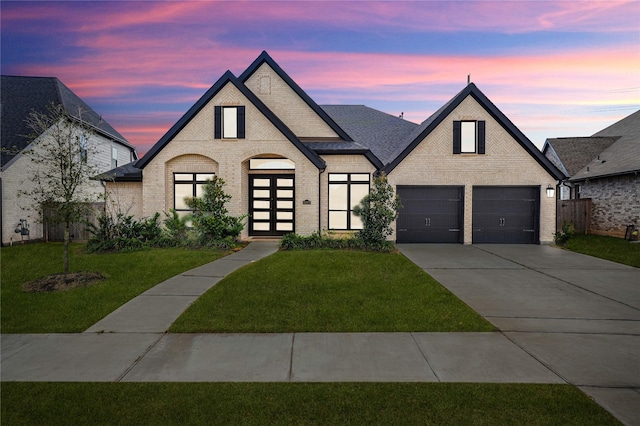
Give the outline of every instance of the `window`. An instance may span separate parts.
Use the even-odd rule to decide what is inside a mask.
[[[245,106],[215,106],[214,139],[245,139]]]
[[[369,192],[369,174],[360,174],[336,173],[329,175],[329,229],[342,230],[358,230],[364,228],[361,219],[353,214],[353,210]]]
[[[116,168],[118,165],[118,151],[116,147],[112,147],[112,153],[111,164],[111,168]]]
[[[453,154],[468,154],[470,153],[485,154],[486,122],[484,121],[453,121]]]
[[[203,193],[203,185],[206,184],[207,180],[211,180],[215,174],[213,173],[174,173],[174,208],[180,216],[184,216],[192,211],[184,201],[186,197],[200,197]]]
[[[80,157],[82,162],[87,162],[88,155],[87,146],[88,148],[88,143],[86,137],[83,135],[78,136],[78,140],[80,148]]]
[[[295,164],[292,160],[284,158],[257,158],[255,159],[250,159],[250,170],[295,170]]]

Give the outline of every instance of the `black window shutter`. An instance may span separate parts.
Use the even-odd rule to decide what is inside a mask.
[[[454,121],[453,124],[453,154],[460,154],[461,152],[461,121]]]
[[[237,135],[238,139],[244,139],[245,137],[245,106],[238,106],[237,109]]]
[[[214,139],[221,139],[222,134],[221,130],[222,124],[222,107],[220,106],[215,106],[214,109]]]
[[[479,121],[477,122],[478,140],[478,154],[485,154],[486,125],[486,121]]]

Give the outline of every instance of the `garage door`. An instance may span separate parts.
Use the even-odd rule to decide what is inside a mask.
[[[540,187],[498,187],[493,186],[489,187],[473,187],[472,243],[495,243],[534,244],[539,243],[539,201]]]
[[[398,243],[420,242],[425,243],[462,243],[463,205],[463,187],[439,186],[397,186],[397,192],[401,199],[402,207],[398,213],[396,238]]]

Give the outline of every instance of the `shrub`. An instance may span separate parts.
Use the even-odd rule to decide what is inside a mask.
[[[364,250],[386,252],[390,252],[395,249],[394,244],[390,241],[385,241],[379,244],[368,243],[363,240],[356,237],[348,237],[336,238],[326,234],[324,235],[317,231],[308,236],[303,236],[293,233],[287,234],[281,239],[280,246],[281,250],[298,250],[321,249],[341,249]]]
[[[558,232],[554,233],[554,243],[558,245],[558,246],[562,246],[566,245],[570,238],[574,235],[573,227],[569,222],[564,222],[562,226],[562,230]]]
[[[187,225],[188,217],[180,217],[175,209],[170,209],[170,213],[164,212],[165,218],[163,222],[165,227],[165,231],[168,237],[172,239],[180,240],[184,240],[187,236],[188,229]]]
[[[229,215],[225,205],[231,199],[230,195],[224,192],[225,181],[216,175],[203,186],[203,193],[202,197],[189,197],[185,198],[185,203],[194,211],[192,217],[194,229],[199,233],[201,238],[204,242],[212,240],[224,240],[228,238],[237,239],[244,227],[243,221],[247,215],[236,217]]]
[[[111,215],[106,213],[98,217],[97,225],[89,224],[89,230],[92,235],[87,244],[87,251],[91,252],[126,251],[140,250],[141,248],[154,246],[155,242],[160,240],[162,236],[162,230],[159,223],[160,213],[155,213],[152,217],[136,220],[133,216],[121,214]]]
[[[360,204],[353,209],[354,214],[362,219],[363,225],[363,229],[358,232],[357,237],[363,241],[369,246],[374,247],[385,245],[386,240],[393,232],[390,224],[398,217],[398,211],[401,206],[400,199],[388,182],[385,174],[382,173],[374,178],[373,185],[368,195],[364,197]]]

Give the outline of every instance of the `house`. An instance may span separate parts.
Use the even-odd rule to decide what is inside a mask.
[[[307,235],[315,231],[331,230],[349,232],[360,229],[363,225],[352,209],[368,192],[374,174],[384,172],[402,200],[403,206],[396,224],[394,237],[398,242],[479,243],[530,243],[551,242],[555,229],[555,198],[547,198],[547,189],[564,176],[509,120],[474,84],[470,84],[420,125],[361,105],[336,105],[318,106],[267,53],[263,52],[239,77],[227,71],[141,159],[111,171],[106,186],[111,198],[130,207],[134,216],[143,217],[174,208],[181,214],[189,213],[183,197],[198,195],[202,184],[214,174],[226,181],[225,191],[233,197],[228,208],[232,215],[249,214],[249,219],[241,237],[245,239],[278,236],[291,232]]]
[[[561,186],[563,190],[563,200],[591,198],[591,214],[590,233],[623,237],[628,224],[640,225],[640,138],[640,110],[628,116],[589,137],[561,138],[547,139],[543,148],[544,155],[569,177]]]
[[[25,150],[34,148],[26,136],[32,132],[25,121],[31,112],[35,111],[46,114],[51,103],[62,105],[71,116],[77,119],[81,119],[92,127],[93,133],[86,142],[87,152],[93,153],[86,160],[95,163],[100,171],[105,171],[137,159],[136,149],[121,135],[57,78],[53,77],[40,77],[8,76],[2,75],[1,80],[1,141],[2,145],[0,177],[1,205],[1,239],[2,245],[21,240],[21,234],[14,232],[21,224],[29,224],[29,239],[42,239],[44,234],[43,226],[37,222],[41,212],[34,210],[30,200],[18,196],[18,191],[29,189],[33,177],[30,158],[24,154]],[[104,190],[100,182],[92,182],[88,184],[97,194],[103,194]],[[33,142],[36,146],[41,138]]]

